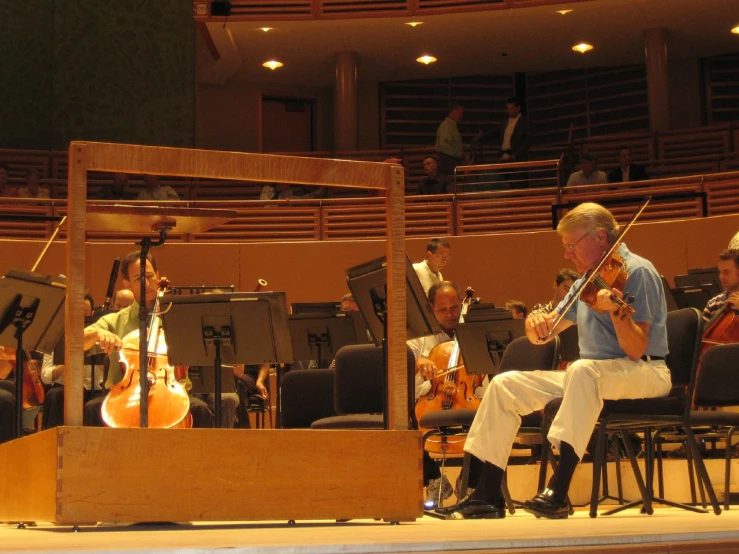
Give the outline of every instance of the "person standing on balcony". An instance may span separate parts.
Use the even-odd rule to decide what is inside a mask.
[[[465,146],[459,131],[457,125],[464,115],[464,107],[459,104],[453,104],[451,109],[447,116],[437,129],[436,138],[436,146],[438,166],[438,173],[442,175],[453,175],[455,169],[463,160]]]

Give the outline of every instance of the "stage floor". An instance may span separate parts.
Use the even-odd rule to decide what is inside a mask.
[[[147,552],[200,554],[229,550],[229,554],[253,553],[267,554],[288,552],[292,554],[478,552],[535,552],[540,554],[567,553],[696,553],[739,552],[739,507],[718,515],[689,513],[678,509],[657,507],[653,516],[642,515],[635,509],[609,517],[589,518],[586,510],[580,509],[568,520],[553,521],[536,518],[520,510],[503,520],[446,521],[425,517],[414,522],[397,525],[367,520],[360,520],[343,523],[298,521],[294,526],[283,522],[264,522],[184,525],[110,526],[83,527],[76,534],[71,528],[42,524],[24,529],[8,524],[0,525],[0,551],[24,553],[91,552],[113,552],[120,553]]]

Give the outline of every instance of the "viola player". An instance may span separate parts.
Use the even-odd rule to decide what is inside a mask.
[[[110,362],[106,382],[107,389],[121,381],[123,375],[121,370],[119,353],[122,343],[121,339],[131,332],[139,329],[140,286],[141,272],[140,251],[132,251],[121,260],[120,271],[124,288],[131,289],[135,300],[131,305],[116,312],[105,315],[84,330],[84,349],[92,354],[103,352],[108,353]],[[144,275],[146,283],[146,293],[145,302],[150,311],[155,305],[160,277],[154,257],[148,254]],[[190,411],[193,417],[193,427],[213,427],[213,414],[203,400],[190,396]],[[84,424],[92,426],[104,426],[101,411],[103,396],[86,402],[84,410]]]
[[[594,297],[592,307],[577,296],[581,279],[577,280],[568,294],[549,314],[533,314],[526,319],[526,335],[533,344],[546,342],[572,325],[578,324],[581,359],[572,363],[566,371],[512,371],[497,375],[486,391],[465,443],[465,450],[485,463],[473,491],[454,506],[440,511],[453,519],[476,518],[503,518],[505,513],[501,490],[501,481],[522,416],[545,407],[549,401],[562,397],[561,407],[551,426],[547,439],[560,451],[560,462],[548,485],[523,506],[525,510],[538,516],[558,519],[568,517],[566,497],[575,468],[584,454],[605,399],[650,398],[668,395],[671,389],[671,376],[664,360],[667,354],[666,307],[660,275],[649,261],[632,253],[622,242],[615,251],[625,264],[626,278],[623,289],[633,296],[630,310],[614,302],[624,297],[618,289],[600,290]],[[565,256],[582,275],[597,265],[601,257],[618,240],[618,226],[611,212],[598,204],[584,203],[567,213],[559,223],[557,230],[562,242]],[[555,327],[553,323],[561,311],[564,319]],[[574,297],[579,298],[565,311],[568,301]]]
[[[732,309],[735,314],[739,314],[739,249],[725,249],[719,256],[718,265],[720,282],[724,291],[720,294],[710,299],[703,311],[703,319],[707,322],[709,322],[730,304]]]

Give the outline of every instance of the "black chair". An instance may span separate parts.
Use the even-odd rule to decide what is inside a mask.
[[[725,456],[724,509],[729,510],[732,448],[732,438],[739,429],[739,412],[716,411],[711,408],[730,406],[739,406],[739,344],[725,344],[712,347],[704,353],[701,359],[694,392],[694,408],[689,415],[689,425],[691,429],[711,427],[724,438],[726,447]]]
[[[601,472],[606,458],[606,437],[616,433],[621,436],[642,499],[621,505],[603,514],[608,515],[643,504],[643,511],[651,515],[653,511],[652,503],[656,502],[705,514],[706,510],[653,496],[651,478],[654,461],[652,434],[655,429],[671,426],[682,426],[686,428],[687,442],[698,470],[700,480],[706,487],[715,513],[719,514],[720,510],[699,451],[688,423],[690,412],[690,404],[686,399],[691,397],[701,343],[702,319],[700,313],[692,307],[667,313],[667,329],[669,354],[666,361],[671,373],[673,389],[667,397],[641,399],[606,400],[596,428],[597,438],[593,459],[593,482],[590,506],[590,517],[596,517],[599,498]],[[646,461],[646,483],[639,469],[635,454],[628,435],[639,431],[644,433]],[[545,408],[545,418],[554,417],[562,399],[557,399]]]
[[[285,373],[281,379],[281,428],[310,428],[312,423],[317,420],[335,415],[334,404],[334,369],[309,369],[301,370],[297,369]]]
[[[382,348],[369,344],[344,346],[336,353],[334,373],[334,392],[333,407],[336,415],[319,419],[311,424],[311,429],[383,429],[384,393],[385,374]],[[407,366],[409,389],[413,389],[413,377],[415,373],[415,361],[412,351],[408,349]],[[409,399],[413,398],[410,391]]]
[[[515,370],[525,371],[530,370],[553,370],[557,368],[559,359],[559,338],[542,345],[534,345],[525,337],[520,337],[508,343],[500,362],[499,373]],[[424,435],[424,444],[427,437],[434,434],[444,437],[467,434],[476,414],[476,410],[464,409],[456,410],[441,410],[424,414],[419,421],[420,427],[432,429]],[[518,436],[540,436],[542,419],[539,411],[523,417]],[[466,452],[463,461],[459,491],[460,498],[465,495],[468,485],[471,456]],[[506,486],[503,491],[510,513],[514,513],[513,506],[515,502],[511,500]]]

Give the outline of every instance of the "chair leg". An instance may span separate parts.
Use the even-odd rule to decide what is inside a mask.
[[[685,429],[686,435],[689,441],[688,445],[691,450],[696,463],[697,469],[701,480],[702,480],[707,492],[715,514],[718,515],[721,513],[721,509],[719,505],[712,485],[706,469],[692,430],[688,425]]]
[[[590,510],[589,514],[591,518],[597,517],[597,510],[600,490],[601,468],[604,462],[605,452],[605,437],[606,439],[605,424],[598,424],[598,431],[595,450],[593,458],[593,478],[591,494]]]
[[[725,475],[724,479],[725,483],[724,488],[724,506],[725,510],[729,510],[730,502],[730,492],[731,470],[732,448],[732,441],[734,432],[738,428],[732,427],[727,431],[725,443],[726,446],[725,451]]]
[[[628,438],[628,434],[626,430],[621,430],[620,435],[627,453],[637,485],[642,499],[630,502],[603,513],[602,515],[611,515],[636,506],[643,505],[643,511],[650,515],[653,513],[651,498],[646,486],[637,462],[633,448]]]
[[[541,490],[545,487],[547,471],[548,466],[553,456],[551,445],[546,437],[542,435],[542,446],[541,461],[540,465],[537,490]]]
[[[508,510],[511,515],[515,514],[515,504],[510,494],[507,483],[507,471],[504,471],[503,476],[501,483],[501,490]]]

